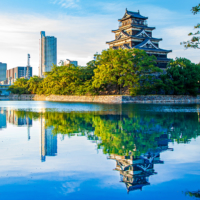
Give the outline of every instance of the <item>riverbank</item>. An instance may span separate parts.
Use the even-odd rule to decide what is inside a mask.
[[[82,96],[52,95],[48,96],[42,95],[15,95],[11,94],[7,99],[8,100],[27,100],[42,101],[46,101],[67,102],[77,102],[98,103],[118,104],[129,103],[200,103],[200,95],[196,96],[197,97],[186,95],[150,95],[130,96],[120,96],[108,95],[102,96],[104,95],[94,96]],[[1,100],[6,100],[5,98]]]

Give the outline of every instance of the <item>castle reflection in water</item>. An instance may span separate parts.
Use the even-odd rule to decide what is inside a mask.
[[[167,136],[167,134],[164,134],[157,140],[158,146],[154,151],[149,151],[146,153],[142,155],[137,157],[131,156],[121,156],[113,154],[107,158],[112,159],[116,161],[116,166],[115,170],[120,172],[121,182],[124,182],[126,186],[128,192],[135,190],[141,190],[145,186],[150,185],[149,181],[149,177],[155,174],[157,174],[154,169],[154,165],[157,164],[165,164],[163,163],[165,162],[160,160],[160,153],[161,153],[168,150],[173,151],[173,149],[172,148],[168,148],[168,142],[170,141]]]
[[[6,128],[8,123],[18,126],[23,126],[27,127],[28,140],[30,140],[30,128],[34,120],[39,121],[40,127],[40,154],[41,162],[45,162],[47,157],[52,156],[56,156],[58,152],[57,135],[61,134],[64,140],[65,135],[69,137],[78,136],[85,136],[89,140],[96,143],[98,149],[102,149],[103,153],[108,155],[108,159],[115,160],[116,164],[115,170],[119,172],[121,179],[119,180],[125,184],[128,192],[136,190],[141,190],[145,186],[150,185],[149,178],[151,176],[157,174],[154,167],[159,164],[165,164],[161,159],[161,154],[165,151],[173,151],[173,149],[169,148],[169,142],[187,143],[193,138],[198,137],[200,132],[199,117],[199,113],[173,113],[175,114],[166,113],[165,115],[139,112],[135,109],[128,113],[98,113],[88,112],[82,113],[74,112],[70,113],[54,112],[46,112],[46,110],[37,113],[32,112],[20,111],[9,109],[0,109],[0,129]],[[183,125],[182,121],[186,122]]]

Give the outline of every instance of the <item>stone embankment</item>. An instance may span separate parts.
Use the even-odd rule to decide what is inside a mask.
[[[9,98],[11,100],[25,100],[46,101],[67,102],[74,102],[103,103],[117,104],[130,103],[200,103],[200,95],[196,97],[187,95],[149,95],[133,96],[135,97],[129,96],[113,96],[109,95],[105,96],[82,96],[52,95],[48,96],[42,95],[10,95]]]

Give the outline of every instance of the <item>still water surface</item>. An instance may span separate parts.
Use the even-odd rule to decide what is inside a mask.
[[[200,106],[195,104],[181,105],[142,105],[138,104],[116,105],[73,103],[42,102],[36,101],[0,101],[0,200],[9,200],[62,199],[140,199],[195,199],[194,195],[198,195],[200,188]]]

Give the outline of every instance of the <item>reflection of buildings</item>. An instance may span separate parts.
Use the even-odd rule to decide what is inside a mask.
[[[17,115],[15,110],[9,110],[8,108],[7,113],[7,121],[12,124],[19,126],[32,126],[32,120],[28,117],[26,116],[20,117]]]
[[[52,129],[54,128],[46,128],[45,125],[45,119],[43,118],[41,118],[41,161],[44,162],[45,162],[46,158],[46,156],[56,156],[57,154],[57,135],[54,136],[52,133]]]
[[[125,156],[113,155],[113,154],[108,158],[115,160],[116,160],[116,166],[115,170],[119,171],[120,173],[121,178],[121,182],[124,182],[126,186],[128,192],[140,189],[141,191],[144,186],[150,185],[148,178],[152,175],[157,174],[154,169],[154,165],[157,164],[163,164],[164,162],[160,160],[160,153],[167,150],[173,150],[168,148],[168,143],[169,141],[167,137],[167,134],[163,134],[157,139],[157,143],[158,145],[156,149],[150,150],[148,152],[137,157],[131,156]]]
[[[28,128],[27,132],[28,136],[28,140],[30,140],[30,128],[32,125],[32,119],[31,119],[25,115],[23,117],[19,117],[16,112],[17,111],[13,110],[8,109],[6,115],[7,113],[7,120],[8,122],[17,126],[23,127],[27,127]]]
[[[5,128],[7,127],[6,118],[6,111],[5,111],[0,108],[0,129]]]

